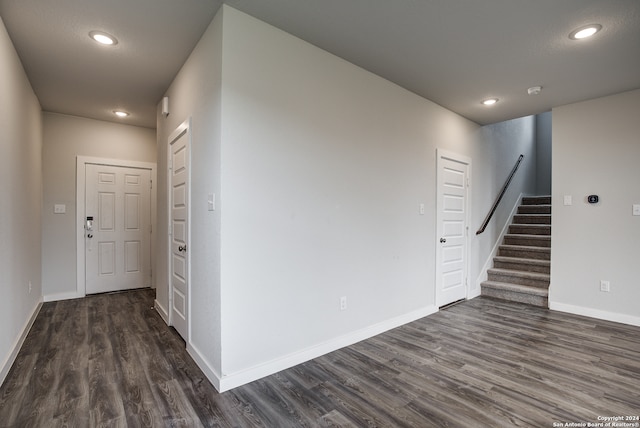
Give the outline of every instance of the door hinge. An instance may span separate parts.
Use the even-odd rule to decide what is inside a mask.
[[[466,179],[466,187],[470,187],[470,180],[468,176]]]
[[[153,189],[153,182],[154,181],[150,180],[150,189]]]

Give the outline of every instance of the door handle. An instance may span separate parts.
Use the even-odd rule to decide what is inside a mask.
[[[440,243],[446,243],[446,239],[444,238],[440,238]]]
[[[179,252],[186,252],[187,248],[186,245],[184,246],[179,246],[178,249]]]

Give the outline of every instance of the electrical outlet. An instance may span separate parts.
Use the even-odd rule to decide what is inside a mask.
[[[340,310],[346,310],[347,308],[347,298],[346,296],[342,296],[340,299]]]
[[[603,292],[609,292],[610,290],[610,283],[609,281],[601,280],[600,283],[600,291]]]

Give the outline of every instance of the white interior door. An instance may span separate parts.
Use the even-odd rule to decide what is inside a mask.
[[[467,297],[468,279],[468,249],[469,181],[471,162],[468,158],[438,150],[437,159],[437,227],[436,260],[436,304],[440,307]]]
[[[184,339],[188,341],[189,299],[189,261],[188,257],[189,217],[189,150],[188,145],[189,129],[180,127],[170,138],[169,163],[170,167],[169,176],[170,228],[170,291],[171,323],[178,332]]]
[[[90,294],[146,287],[151,286],[151,258],[150,254],[151,214],[151,170],[95,164],[85,164],[85,235],[86,293]]]

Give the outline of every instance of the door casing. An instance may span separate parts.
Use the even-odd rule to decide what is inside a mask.
[[[121,167],[125,167],[145,169],[149,169],[151,173],[152,186],[151,193],[151,252],[150,256],[151,260],[151,285],[155,283],[154,278],[155,242],[156,220],[156,198],[155,185],[157,177],[155,163],[113,159],[95,157],[77,156],[76,161],[76,230],[77,268],[76,289],[75,293],[70,293],[56,296],[59,300],[77,298],[86,296],[86,275],[85,252],[85,199],[86,183],[85,164],[97,164]]]

